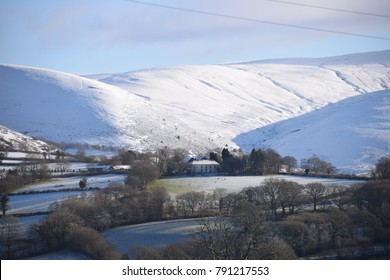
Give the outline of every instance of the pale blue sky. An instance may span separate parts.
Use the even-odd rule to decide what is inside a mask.
[[[361,52],[390,49],[390,40],[365,38],[313,31],[187,12],[138,4],[123,0],[69,0],[65,1],[53,0],[0,0],[0,63],[15,64],[46,68],[79,74],[125,72],[139,69],[184,64],[213,64],[275,58],[294,57],[319,57]],[[162,0],[145,0],[148,2],[234,16],[301,26],[390,38],[390,17],[369,16],[322,9],[318,9],[265,0],[190,0],[186,1]],[[390,0],[291,0],[291,2],[373,13],[390,15]]]

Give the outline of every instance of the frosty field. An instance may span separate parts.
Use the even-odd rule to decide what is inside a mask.
[[[102,234],[106,241],[110,244],[116,246],[117,250],[123,254],[128,253],[130,246],[139,245],[144,245],[154,247],[175,243],[190,238],[195,231],[199,224],[198,223],[199,219],[181,219],[172,221],[154,222],[137,225],[126,226],[114,228],[107,231]]]
[[[303,185],[315,182],[319,182],[325,185],[335,185],[350,186],[354,184],[364,182],[360,180],[334,179],[299,176],[277,175],[272,176],[221,176],[199,177],[186,177],[161,179],[153,184],[159,186],[164,187],[172,194],[178,194],[190,191],[202,191],[211,192],[216,189],[220,188],[224,188],[229,192],[238,192],[247,187],[260,185],[265,180],[270,178],[283,179],[296,182]]]
[[[17,192],[38,191],[59,190],[66,189],[79,188],[79,182],[84,176],[73,176],[75,177],[59,178],[55,178],[45,182],[28,185],[22,188],[17,190]],[[87,176],[88,183],[88,187],[93,188],[103,188],[107,187],[111,183],[124,183],[126,175],[118,174],[105,174],[107,175]]]
[[[59,201],[71,196],[90,193],[90,191],[73,191],[55,192],[31,194],[13,195],[9,196],[10,200],[9,202],[10,210],[7,212],[11,214],[20,213],[37,212],[46,211],[53,202]],[[18,192],[31,191],[41,192],[46,191],[79,188],[79,182],[82,177],[78,176],[73,177],[54,179],[46,182],[30,185],[18,190]],[[95,188],[105,188],[111,183],[124,183],[125,175],[119,174],[106,174],[108,175],[88,176],[88,187]]]

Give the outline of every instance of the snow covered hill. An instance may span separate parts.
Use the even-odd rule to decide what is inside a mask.
[[[58,148],[52,145],[40,140],[31,137],[15,131],[9,129],[1,125],[0,126],[0,151],[16,151],[31,152],[44,153],[42,152],[50,153],[54,153]]]
[[[346,98],[369,92],[379,91],[390,87],[390,50],[387,51],[318,59],[294,59],[263,61],[225,65],[203,65],[181,66],[132,72],[103,77],[101,81],[117,86],[134,93],[167,112],[178,117],[188,125],[206,133],[214,139],[233,147],[238,146],[231,140],[238,135],[269,124],[301,115]]]
[[[194,151],[199,151],[227,145],[231,148],[243,147],[247,149],[263,142],[262,133],[254,135],[253,130],[315,111],[328,105],[355,96],[368,96],[360,102],[371,102],[368,97],[381,96],[390,86],[390,50],[385,51],[315,59],[284,59],[220,65],[190,65],[153,69],[117,74],[106,74],[83,77],[48,70],[6,65],[0,66],[0,123],[12,129],[54,141],[112,145],[142,150],[168,146],[174,148],[178,147]],[[344,151],[312,150],[316,154],[329,156],[329,162],[334,153],[340,153]],[[384,153],[383,146],[372,143],[373,147]],[[377,125],[376,129],[380,134],[383,129]],[[358,164],[352,161],[343,165]],[[366,111],[367,116],[375,113]],[[275,143],[267,142],[272,148]]]
[[[29,135],[57,142],[84,143],[116,146],[139,150],[152,149],[165,146],[186,148],[193,151],[205,150],[205,147],[212,147],[214,143],[198,131],[189,127],[173,116],[153,107],[150,103],[135,95],[121,89],[96,81],[65,73],[49,70],[18,66],[2,65],[0,69],[0,88],[1,92],[0,115],[1,124],[17,131],[21,131]]]
[[[334,164],[341,172],[365,172],[370,170],[380,157],[390,155],[390,89],[351,97],[302,116],[273,124],[242,134],[235,138],[236,143],[248,151],[255,147],[271,147],[283,154],[293,156],[300,160],[311,156],[315,154]]]

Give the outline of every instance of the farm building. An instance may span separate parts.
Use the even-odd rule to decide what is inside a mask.
[[[189,163],[190,167],[191,173],[196,174],[202,174],[206,173],[208,174],[213,173],[217,173],[219,169],[220,165],[216,161],[206,160],[194,160]]]

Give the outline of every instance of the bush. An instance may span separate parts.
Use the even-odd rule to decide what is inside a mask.
[[[121,255],[112,247],[108,245],[101,235],[96,231],[90,228],[84,227],[77,227],[72,233],[69,240],[69,245],[71,249],[79,251],[89,257],[96,260],[114,260],[121,259]]]

